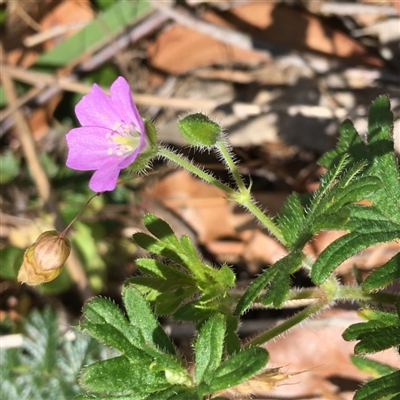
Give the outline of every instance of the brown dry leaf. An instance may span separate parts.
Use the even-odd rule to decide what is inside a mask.
[[[44,17],[41,23],[42,28],[42,32],[61,26],[67,28],[62,34],[58,35],[53,38],[46,41],[44,46],[47,50],[52,48],[61,41],[75,33],[79,22],[88,22],[94,18],[94,11],[89,0],[82,0],[78,1],[74,0],[65,0]],[[73,27],[72,24],[77,25],[76,29],[68,29],[68,26]]]
[[[364,46],[342,32],[329,26],[325,20],[306,12],[275,2],[254,2],[233,9],[229,12],[222,13],[222,17],[234,24],[241,30],[245,30],[255,38],[287,48],[303,51],[311,51],[325,55],[335,57],[352,64],[362,64],[374,66],[383,66],[382,60],[370,54]]]
[[[249,215],[235,215],[232,211],[234,204],[225,199],[225,193],[219,189],[191,176],[187,171],[179,170],[166,176],[156,183],[148,190],[148,194],[160,202],[166,207],[170,209],[188,223],[197,233],[199,242],[204,244],[223,237],[236,237],[237,233],[235,227],[244,223],[251,218]]]
[[[259,393],[264,393],[273,389],[278,386],[287,379],[291,376],[297,375],[301,373],[294,373],[290,375],[282,371],[282,368],[268,368],[246,381],[238,385],[232,387],[228,389],[220,391],[214,394],[212,398],[219,396],[224,396],[224,397],[246,399],[258,394]]]
[[[214,64],[230,64],[235,62],[250,63],[257,63],[270,60],[268,55],[253,51],[240,49],[234,46],[221,44],[221,42],[206,35],[181,25],[175,25],[158,35],[154,43],[149,43],[147,49],[148,61],[154,67],[172,74],[178,75],[193,69]]]
[[[343,341],[342,333],[350,324],[362,322],[355,311],[351,311],[336,309],[331,309],[319,314],[317,319],[309,320],[301,326],[296,326],[282,336],[268,343],[266,347],[270,355],[270,361],[269,366],[278,366],[285,365],[289,375],[291,371],[306,371],[294,378],[290,378],[285,382],[274,389],[273,396],[278,398],[296,396],[296,398],[339,398],[334,395],[346,395],[340,398],[352,399],[355,391],[364,380],[368,378],[368,375],[358,370],[350,361],[350,356],[353,352],[355,343]],[[393,348],[368,357],[398,368],[398,355]]]

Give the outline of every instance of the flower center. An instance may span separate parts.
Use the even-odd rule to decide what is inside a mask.
[[[109,145],[108,152],[109,155],[115,154],[118,156],[126,156],[132,154],[133,152],[138,146],[140,142],[140,132],[134,129],[132,125],[127,124],[123,125],[119,122],[113,126],[113,131],[106,134],[106,138]]]

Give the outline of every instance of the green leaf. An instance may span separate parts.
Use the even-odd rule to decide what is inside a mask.
[[[251,305],[256,299],[259,294],[278,272],[275,268],[269,267],[271,268],[266,269],[262,274],[252,281],[249,287],[244,294],[240,299],[236,307],[235,314],[240,315],[244,314],[245,312]]]
[[[388,96],[379,96],[372,104],[369,115],[368,124],[368,137],[369,149],[373,158],[373,162],[370,171],[371,175],[375,175],[385,183],[385,187],[374,196],[373,200],[386,215],[395,221],[400,222],[400,212],[393,213],[393,209],[400,210],[400,192],[399,167],[395,155],[393,144],[393,115],[390,109],[390,102]]]
[[[150,361],[150,357],[142,351],[145,343],[143,336],[138,328],[130,325],[117,306],[104,298],[96,298],[86,303],[83,309],[84,314],[80,324],[82,330],[104,343],[117,349],[123,354],[133,361],[140,360],[145,363]]]
[[[11,181],[19,175],[20,169],[20,160],[16,157],[11,149],[6,149],[0,156],[0,184],[5,184]]]
[[[170,385],[166,379],[164,373],[151,371],[150,364],[138,362],[134,363],[129,361],[127,357],[121,356],[107,360],[98,362],[86,367],[81,376],[80,381],[83,386],[89,391],[111,394],[123,394],[121,395],[153,393],[166,388]]]
[[[354,397],[354,400],[379,400],[389,396],[397,395],[396,398],[397,399],[400,393],[400,371],[396,371],[394,372],[369,382],[359,389],[357,391]],[[389,397],[390,399],[394,399],[394,397]]]
[[[122,295],[127,314],[131,324],[139,328],[145,340],[149,343],[165,351],[170,354],[175,354],[175,349],[172,343],[154,316],[149,306],[137,289],[136,289],[128,284],[123,287]]]
[[[201,400],[201,397],[198,396],[196,389],[189,388],[175,385],[170,388],[160,392],[152,394],[148,397],[146,397],[146,400]]]
[[[368,165],[362,174],[379,177],[384,186],[369,196],[369,200],[385,214],[387,218],[394,222],[400,223],[400,191],[399,168],[395,156],[392,133],[393,125],[393,116],[390,110],[390,104],[387,96],[379,96],[372,104],[370,109],[367,138],[368,146],[364,145],[353,125],[350,121],[345,121],[340,128],[340,138],[336,149],[325,154],[320,160],[321,164],[329,168],[336,163],[344,154],[348,154],[353,162],[367,161]]]
[[[209,386],[211,392],[215,392],[221,390],[240,384],[256,374],[268,363],[268,354],[266,350],[262,348],[256,347],[238,353],[232,356],[221,364],[215,371]]]
[[[22,263],[24,252],[24,250],[18,247],[12,246],[6,246],[0,250],[0,258],[1,262],[0,275],[1,276],[6,279],[16,279],[18,274],[18,270]]]
[[[386,286],[393,282],[397,279],[400,279],[400,253],[398,253],[377,269],[372,272],[365,280],[362,285],[363,290],[368,291],[372,291]]]
[[[184,300],[190,297],[198,290],[193,288],[191,289],[185,289],[187,290],[179,289],[172,292],[168,292],[161,294],[156,298],[155,304],[155,310],[158,315],[168,315],[173,314]]]
[[[354,231],[338,239],[328,246],[320,255],[314,264],[312,269],[311,278],[315,284],[319,284],[323,283],[333,270],[340,264],[358,252],[373,244],[389,242],[400,238],[400,226],[389,221],[377,220],[374,221],[370,219],[361,220],[354,217],[346,224],[345,229],[354,229]],[[358,206],[358,209],[368,209],[373,212],[373,207],[362,207]]]
[[[239,325],[239,318],[235,316],[229,314],[225,316],[226,318],[226,327],[225,344],[227,353],[230,355],[234,354],[240,351],[241,346],[241,342],[236,332],[237,332]]]
[[[173,318],[177,320],[188,321],[200,321],[211,317],[217,311],[213,308],[208,308],[203,306],[197,299],[188,303],[181,307],[173,314]]]
[[[150,274],[164,279],[170,282],[174,283],[174,281],[179,280],[181,284],[186,281],[189,285],[195,283],[195,279],[190,275],[181,271],[175,266],[171,265],[167,265],[158,261],[154,259],[146,258],[135,259],[136,264],[140,271],[146,274]]]
[[[281,213],[277,217],[277,221],[280,228],[285,239],[290,247],[296,242],[303,223],[305,218],[303,206],[301,202],[298,194],[292,193],[286,200],[282,208]]]
[[[373,353],[393,347],[396,347],[400,345],[400,321],[397,314],[389,312],[383,312],[378,310],[366,309],[360,311],[360,316],[369,320],[365,323],[358,323],[350,326],[343,332],[343,338],[348,341],[353,340],[359,340],[359,343],[355,347],[355,353],[360,354]]]
[[[167,248],[166,245],[151,236],[141,232],[133,234],[133,239],[136,243],[138,245],[144,249],[154,254],[160,255],[170,259],[181,265],[185,263],[182,258],[178,253]]]
[[[115,3],[97,18],[89,23],[74,35],[64,40],[54,48],[46,52],[35,62],[35,66],[50,66],[59,67],[72,63],[81,55],[87,53],[92,53],[103,46],[104,41],[111,35],[121,33],[127,26],[131,25],[141,16],[151,8],[146,0],[139,0],[141,1],[131,2],[120,1]]]
[[[397,370],[397,369],[390,366],[368,358],[352,355],[351,358],[352,363],[360,370],[376,378],[393,372]]]
[[[146,214],[143,221],[147,229],[151,233],[162,242],[166,244],[171,248],[179,249],[181,247],[180,243],[171,228],[166,222],[152,214]]]
[[[100,398],[103,400],[143,400],[149,398],[145,395],[129,395],[127,396],[104,396]],[[75,397],[74,400],[89,400],[98,399],[98,397],[89,396],[85,395],[82,395]]]
[[[301,264],[302,256],[300,251],[290,253],[285,257],[278,261],[270,267],[276,270],[277,272],[271,281],[270,286],[268,289],[266,294],[262,300],[263,305],[267,305],[272,303],[275,307],[279,307],[284,301],[289,291],[290,287],[290,276],[297,268]]]
[[[222,316],[215,315],[203,324],[195,344],[195,378],[198,385],[203,381],[208,384],[212,380],[214,372],[219,365],[221,361],[223,349],[225,332],[225,322]]]

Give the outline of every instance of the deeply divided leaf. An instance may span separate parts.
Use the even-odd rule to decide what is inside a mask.
[[[400,371],[396,371],[382,377],[366,383],[364,386],[358,389],[354,397],[354,400],[378,400],[386,398],[389,399],[399,398],[400,394]]]
[[[225,361],[216,369],[212,380],[209,385],[211,392],[215,392],[221,390],[237,385],[243,382],[253,376],[263,368],[268,363],[268,354],[266,350],[262,348],[257,347],[242,351],[232,356]]]
[[[123,290],[122,294],[127,314],[131,324],[138,327],[147,343],[151,344],[171,354],[175,354],[175,349],[172,343],[154,316],[149,306],[137,289],[130,285],[126,285]]]
[[[195,359],[196,363],[195,370],[195,375],[196,381],[199,385],[203,381],[208,384],[212,378],[215,370],[219,365],[221,361],[224,344],[225,330],[225,322],[222,316],[216,316],[211,318],[204,323],[201,329],[195,344]]]

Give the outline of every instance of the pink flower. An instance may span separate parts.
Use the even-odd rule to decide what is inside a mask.
[[[118,77],[110,87],[111,97],[106,95],[97,84],[93,85],[92,89],[75,107],[76,115],[82,127],[72,129],[66,135],[69,151],[66,165],[73,169],[84,171],[91,170],[96,170],[89,183],[89,187],[96,192],[110,191],[115,188],[120,171],[128,166],[136,159],[146,146],[146,133],[143,121],[133,101],[128,83],[123,77]]]

